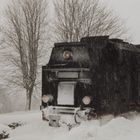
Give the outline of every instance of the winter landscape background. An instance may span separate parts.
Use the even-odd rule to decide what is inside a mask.
[[[127,114],[126,118],[122,117],[113,118],[112,116],[107,116],[100,120],[95,120],[91,122],[83,122],[81,125],[73,128],[70,132],[66,126],[59,128],[52,128],[48,126],[47,122],[43,122],[41,119],[41,113],[39,110],[41,93],[41,89],[35,90],[33,97],[32,110],[36,110],[38,111],[22,112],[25,108],[25,101],[26,99],[24,90],[17,87],[10,86],[6,79],[8,76],[15,72],[15,69],[8,63],[5,51],[6,52],[10,52],[9,50],[5,50],[0,45],[0,105],[0,134],[3,133],[3,130],[10,135],[9,140],[37,140],[39,139],[44,140],[48,139],[57,140],[78,140],[76,139],[85,140],[132,140],[132,139],[136,140],[140,140],[140,132],[139,134],[140,126],[140,114],[134,112]],[[140,13],[140,7],[139,9],[140,1],[138,0],[101,0],[102,3],[107,5],[107,6],[115,11],[115,14],[122,18],[124,20],[127,27],[131,42],[135,44],[140,44],[140,21],[139,17]],[[0,0],[0,22],[1,28],[4,24],[4,10],[6,6],[11,0]],[[41,65],[45,65],[48,62],[51,50],[50,48],[45,52],[47,52],[40,64],[40,76],[41,74]],[[21,123],[22,126],[20,126],[16,129],[12,129],[7,126],[14,122]],[[50,19],[53,18],[54,11],[52,9],[52,1],[50,0]],[[49,46],[53,46],[54,41],[53,43]],[[40,80],[41,82],[41,75]],[[13,112],[15,113],[8,113]],[[2,39],[1,35],[0,36]]]
[[[25,91],[21,90],[23,89],[15,88],[16,87],[12,88],[11,87],[7,82],[5,79],[14,72],[14,70],[10,64],[8,62],[6,57],[5,56],[6,54],[4,53],[9,51],[10,50],[6,50],[2,48],[1,50],[0,48],[0,113],[10,112],[13,111],[24,110],[25,108]],[[127,27],[131,42],[135,43],[133,44],[138,44],[140,41],[139,35],[140,33],[140,27],[139,29],[140,21],[139,17],[140,11],[139,7],[140,1],[138,0],[132,0],[134,1],[128,0],[120,0],[116,1],[108,0],[101,0],[102,3],[106,5],[108,6],[106,7],[113,9],[114,13],[118,16],[123,20]],[[10,0],[4,1],[5,0],[0,0],[0,23],[2,27],[4,24],[4,17],[5,15],[4,10]],[[39,108],[40,102],[40,98],[41,90],[37,90],[33,97],[33,102],[32,109],[36,109]],[[49,49],[49,51],[46,51],[46,55],[40,64],[40,68],[41,70],[41,65],[45,65],[48,61],[50,52],[51,52],[51,49]],[[52,1],[51,0],[49,5],[50,13],[50,19],[52,18],[54,13],[52,3]],[[51,46],[53,46],[53,43],[55,42],[52,42]],[[7,103],[8,101],[8,105]]]
[[[85,140],[130,140],[134,139],[135,140],[139,140],[140,134],[139,135],[140,125],[140,114],[138,114],[134,112],[129,114],[127,119],[123,117],[112,118],[112,116],[106,116],[103,118],[99,120],[95,120],[88,122],[84,122],[79,126],[77,126],[73,128],[69,131],[67,126],[63,126],[59,128],[57,128],[49,127],[47,122],[41,120],[40,114],[42,114],[40,112],[36,111],[32,111],[30,112],[17,112],[9,114],[1,115],[0,116],[0,134],[3,130],[7,133],[5,134],[10,134],[8,140],[37,140],[39,139],[44,140],[48,139],[49,140],[78,140],[76,139]],[[7,125],[14,122],[17,122],[23,124],[15,129],[10,129]]]

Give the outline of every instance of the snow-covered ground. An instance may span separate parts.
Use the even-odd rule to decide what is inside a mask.
[[[136,114],[137,113],[132,113],[130,118],[128,119],[127,119],[123,117],[111,118],[111,116],[104,117],[102,120],[96,120],[88,122],[84,122],[80,125],[76,127],[73,128],[69,131],[67,127],[54,128],[48,126],[48,123],[41,120],[41,112],[39,111],[33,111],[31,112],[18,112],[0,115],[0,131],[4,130],[8,132],[10,134],[8,140],[79,140],[130,140],[139,140],[140,138],[140,115]],[[18,127],[15,129],[9,129],[8,124],[12,123],[14,122],[18,122],[22,124],[23,125]]]

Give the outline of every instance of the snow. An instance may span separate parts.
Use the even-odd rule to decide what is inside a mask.
[[[0,133],[2,133],[4,131],[9,132],[10,130],[11,129],[7,126],[2,124],[0,124]]]
[[[135,140],[139,140],[140,138],[140,115],[135,115],[135,113],[130,114],[131,116],[127,119],[123,117],[120,117],[114,118],[111,116],[105,116],[103,119],[99,120],[87,121],[80,124],[80,125],[73,128],[69,131],[67,127],[65,126],[57,128],[49,127],[47,122],[41,120],[41,111],[33,111],[29,112],[18,112],[0,115],[0,131],[5,130],[10,134],[8,139],[7,140],[55,140],[78,140],[76,139],[83,140],[130,140],[134,139]],[[15,122],[22,122],[22,126],[20,126],[15,129],[9,129],[8,124]]]

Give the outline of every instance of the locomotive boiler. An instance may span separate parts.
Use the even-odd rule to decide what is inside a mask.
[[[65,121],[60,121],[66,119],[68,115],[73,118],[74,122],[78,123],[82,120],[90,120],[102,115],[108,114],[112,114],[116,115],[127,112],[133,110],[140,111],[140,49],[139,45],[134,45],[123,41],[119,39],[111,39],[107,36],[96,36],[94,37],[88,37],[82,38],[80,42],[72,42],[56,43],[52,51],[50,59],[47,65],[42,67],[42,116],[43,120],[49,121],[49,124],[53,126],[58,126],[62,123],[65,123]]]

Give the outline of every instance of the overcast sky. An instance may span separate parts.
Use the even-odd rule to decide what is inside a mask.
[[[129,33],[132,35],[132,41],[135,43],[139,43],[140,45],[140,0],[100,0],[105,2],[106,2],[106,3],[110,8],[114,10],[116,14],[120,16],[120,17],[126,21],[126,24],[130,31]]]
[[[133,37],[132,38],[133,43],[139,43],[140,45],[140,0],[99,0],[104,3],[110,8],[114,10],[116,15],[120,16],[122,19],[126,21],[126,25],[129,30],[129,34]],[[3,9],[5,7],[6,3],[8,3],[9,0],[0,0],[0,9]],[[2,11],[1,14],[2,16]]]

